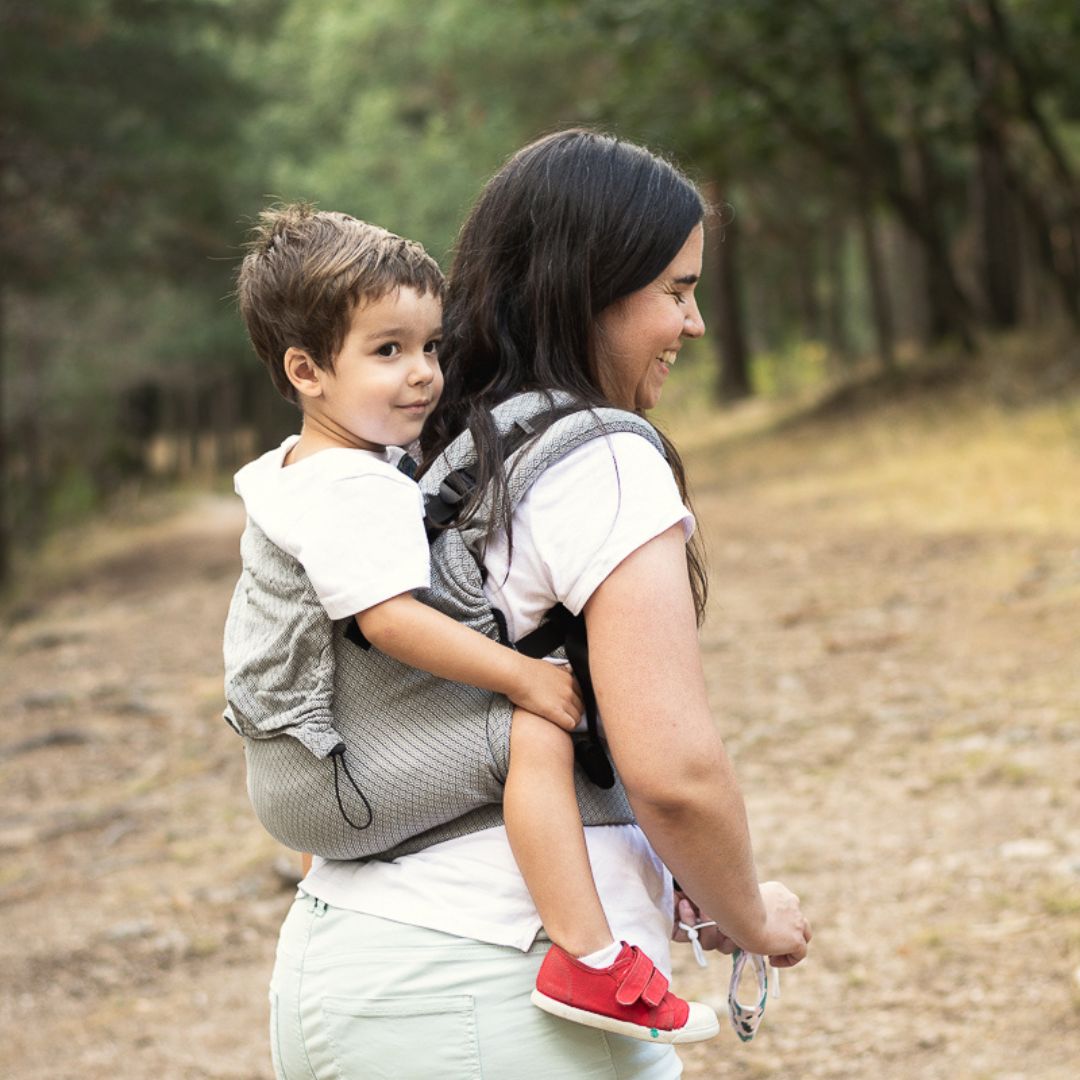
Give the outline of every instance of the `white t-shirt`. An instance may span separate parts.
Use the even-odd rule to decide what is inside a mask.
[[[576,614],[611,570],[637,548],[679,522],[689,538],[694,520],[680,500],[671,472],[661,455],[639,435],[619,433],[587,443],[544,472],[519,504],[513,519],[513,550],[511,559],[505,536],[495,538],[485,556],[487,595],[505,615],[514,640],[533,629],[557,601]],[[540,928],[540,920],[512,856],[504,828],[494,828],[440,843],[390,862],[342,862],[317,859],[302,885],[304,891],[332,905],[495,944],[528,949]],[[597,888],[614,935],[642,947],[658,967],[670,973],[669,937],[672,919],[672,880],[637,825],[587,827],[586,839]]]
[[[418,484],[395,468],[403,452],[395,447],[378,452],[346,448],[327,448],[284,467],[284,458],[300,436],[292,435],[279,446],[242,468],[235,476],[235,487],[252,519],[273,543],[300,562],[331,620],[352,616],[394,596],[430,586],[430,557],[423,521],[423,503]]]

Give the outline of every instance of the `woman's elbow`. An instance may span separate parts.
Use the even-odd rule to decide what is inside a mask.
[[[675,750],[665,748],[648,762],[619,763],[620,777],[632,801],[639,806],[647,806],[656,812],[667,813],[690,812],[714,799],[718,788],[727,782],[727,758],[718,740],[717,745]]]

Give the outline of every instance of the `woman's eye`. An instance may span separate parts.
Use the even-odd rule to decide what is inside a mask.
[[[675,291],[672,294],[677,304],[684,305],[687,303],[687,298],[685,294],[681,292]]]
[[[400,350],[400,346],[395,342],[386,342],[377,349],[377,355],[388,357],[394,357]]]

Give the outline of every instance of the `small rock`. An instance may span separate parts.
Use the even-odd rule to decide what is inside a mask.
[[[191,944],[190,938],[177,928],[170,928],[157,935],[152,942],[154,949],[162,953],[181,954],[186,953]]]
[[[150,718],[157,718],[162,715],[161,711],[137,694],[132,694],[126,698],[112,703],[110,709],[114,714]]]
[[[1006,842],[999,847],[999,852],[1002,857],[1008,859],[1041,859],[1046,858],[1054,854],[1055,848],[1054,844],[1047,840],[1029,838]]]
[[[1063,876],[1067,877],[1080,878],[1080,853],[1074,853],[1060,860],[1055,866],[1055,870]]]
[[[0,851],[12,851],[33,846],[37,841],[38,837],[35,828],[29,825],[24,825],[0,829]]]
[[[152,921],[144,919],[139,919],[116,924],[107,931],[106,936],[109,940],[118,942],[147,937],[154,929]]]
[[[72,695],[64,691],[44,691],[24,696],[19,703],[24,709],[34,711],[55,709],[73,705],[75,701]]]
[[[27,638],[22,645],[20,651],[25,652],[41,650],[52,650],[68,644],[78,643],[84,640],[84,635],[78,632],[45,630]]]
[[[102,834],[101,841],[102,846],[107,848],[115,846],[122,838],[137,830],[137,824],[132,819],[121,819],[112,825]]]
[[[788,673],[781,674],[776,682],[776,687],[779,692],[785,694],[798,694],[803,693],[805,689],[805,684],[798,676]]]
[[[82,745],[90,741],[90,737],[83,731],[72,729],[57,729],[52,731],[37,734],[17,742],[8,744],[0,749],[0,757],[12,757],[46,748]]]

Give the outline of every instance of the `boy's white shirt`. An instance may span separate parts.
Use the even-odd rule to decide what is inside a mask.
[[[651,445],[635,434],[618,433],[585,444],[545,471],[529,490],[514,515],[512,561],[504,535],[494,539],[485,554],[486,594],[506,617],[513,640],[529,633],[557,601],[578,614],[599,583],[630,553],[679,522],[688,538],[694,527],[693,517],[682,503],[667,463]],[[542,925],[511,853],[503,827],[448,840],[390,862],[335,862],[317,858],[301,886],[305,892],[331,905],[499,945],[528,949]],[[637,825],[591,827],[585,830],[594,879],[614,936],[640,946],[661,969],[670,973],[669,941],[673,914],[672,880]]]
[[[235,489],[243,500],[248,514],[274,544],[301,562],[330,619],[347,618],[392,597],[430,585],[430,557],[423,521],[423,502],[417,484],[395,468],[404,451],[391,447],[382,452],[345,448],[324,449],[286,467],[282,461],[300,436],[292,435],[278,447],[245,466],[235,475]]]

